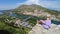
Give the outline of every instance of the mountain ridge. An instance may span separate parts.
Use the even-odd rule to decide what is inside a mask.
[[[50,14],[52,16],[52,20],[54,17],[54,20],[60,20],[60,12],[54,10],[50,10],[39,5],[33,5],[35,4],[31,5],[22,5],[14,9],[13,12],[14,13],[21,14],[19,13],[29,15],[33,15],[34,11],[37,10],[35,13],[35,16],[37,16],[36,12],[37,13],[40,13],[41,11],[41,16],[47,16],[45,15]],[[40,17],[40,14],[39,15]]]

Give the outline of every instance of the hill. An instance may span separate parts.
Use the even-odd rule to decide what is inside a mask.
[[[59,21],[60,19],[60,12],[58,11],[48,9],[38,5],[33,5],[35,4],[31,5],[22,5],[18,7],[13,10],[13,13],[20,14],[31,15],[40,17],[43,16],[47,16],[45,15],[50,14],[52,19],[57,20]]]

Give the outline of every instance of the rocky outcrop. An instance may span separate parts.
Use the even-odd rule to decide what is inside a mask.
[[[28,34],[60,34],[60,25],[51,24],[51,28],[48,30],[44,29],[40,24],[37,24],[37,26],[36,24]]]

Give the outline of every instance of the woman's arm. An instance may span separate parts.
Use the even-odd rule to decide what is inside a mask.
[[[42,19],[41,21],[40,19],[39,24],[44,24],[45,23]]]

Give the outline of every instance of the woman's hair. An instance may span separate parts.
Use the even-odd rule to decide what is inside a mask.
[[[51,19],[51,15],[50,16],[49,14],[45,17]]]
[[[46,16],[50,18],[52,16],[49,14]]]

